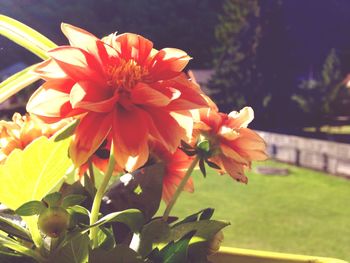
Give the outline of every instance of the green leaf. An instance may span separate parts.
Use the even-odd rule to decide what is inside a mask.
[[[108,263],[139,263],[144,262],[141,256],[131,249],[126,245],[125,245],[119,244],[121,245],[118,245],[112,249],[107,251],[103,249],[99,248],[92,250],[89,255],[89,263],[101,263],[99,262]]]
[[[229,225],[229,223],[224,221],[208,220],[199,220],[201,221],[190,222],[179,225],[172,228],[170,240],[175,240],[180,237],[185,233],[189,231],[196,231],[195,236],[190,240],[189,257],[192,262],[202,262],[205,257],[207,253],[208,246],[208,242],[213,238],[215,234],[225,227]]]
[[[113,184],[105,196],[105,207],[107,212],[120,211],[131,208],[136,208],[142,211],[147,221],[151,219],[153,215],[157,212],[161,200],[164,170],[164,164],[158,163],[137,170],[131,174],[127,174],[122,176],[119,181]]]
[[[70,215],[70,223],[68,229],[73,229],[77,226],[81,226],[82,225],[86,226],[89,225],[90,217],[90,212],[85,208],[81,206],[76,205],[68,208],[67,209],[67,210]]]
[[[171,231],[171,235],[169,239],[170,240],[175,240],[179,238],[184,235],[184,234],[189,232],[195,230],[196,232],[195,236],[207,240],[211,238],[219,231],[223,228],[229,225],[230,225],[230,223],[225,221],[211,220],[202,220],[194,222],[190,222],[174,226]]]
[[[214,212],[214,209],[212,208],[208,208],[201,210],[191,215],[186,217],[186,218],[179,222],[178,222],[172,226],[174,227],[185,223],[191,222],[195,222],[196,221],[210,219]]]
[[[208,160],[204,161],[207,163],[209,167],[216,169],[220,169],[219,170],[222,168],[215,163]]]
[[[109,250],[113,248],[115,245],[115,241],[113,233],[113,231],[110,226],[109,228],[106,227],[100,227],[98,233],[97,237],[98,239],[98,247],[105,250]]]
[[[72,178],[74,181],[74,182],[70,184],[66,182],[64,182],[59,190],[62,194],[65,197],[69,195],[73,195],[77,194],[78,195],[89,196],[89,194],[86,189],[81,183],[80,181],[76,181]],[[72,176],[73,177],[74,177],[74,175]],[[73,168],[72,170],[74,170]],[[68,175],[70,176],[72,175]],[[92,200],[91,201],[92,203]]]
[[[76,128],[80,121],[80,119],[76,119],[68,124],[60,130],[54,135],[54,141],[60,141],[66,139],[72,135],[73,135]]]
[[[14,259],[18,258],[17,259],[21,257],[21,255],[16,253],[16,252],[5,247],[0,246],[0,262],[12,263],[11,258]],[[8,261],[9,260],[11,261]]]
[[[99,227],[107,223],[116,222],[122,223],[128,226],[132,232],[139,232],[141,228],[144,223],[143,215],[139,210],[135,209],[129,209],[123,211],[112,213],[105,216],[99,220],[95,224],[88,226],[82,226],[78,227],[72,231],[67,234],[66,237],[58,247],[60,248],[64,246],[73,239],[79,236],[88,232],[91,227]],[[68,208],[69,213],[73,215],[74,219],[74,212],[79,213],[83,215],[87,213],[90,214],[85,208],[79,206],[76,206]]]
[[[59,206],[60,201],[62,197],[62,194],[59,192],[53,192],[55,193],[51,193],[45,196],[42,200],[47,204],[48,204],[48,207],[52,207]]]
[[[32,70],[36,65],[32,66],[28,67],[21,71],[13,75],[2,82],[0,84],[0,103],[4,102],[6,100],[24,88],[39,80],[41,78],[31,72]]]
[[[191,156],[195,156],[197,153],[197,151],[184,149],[180,149],[185,153],[187,154],[185,155]]]
[[[212,216],[214,212],[214,209],[212,208],[209,208],[202,210],[203,211],[199,218],[199,220],[209,220]]]
[[[87,233],[81,235],[79,235],[73,239],[60,249],[55,251],[51,256],[48,261],[48,262],[57,263],[84,263],[88,262],[89,246],[90,240]]]
[[[28,241],[32,241],[29,233],[28,230],[15,223],[11,220],[7,219],[3,217],[0,217],[0,230],[1,230],[11,235],[22,239]]]
[[[15,213],[21,216],[28,216],[37,215],[41,213],[44,209],[46,209],[45,205],[40,201],[29,201],[22,205],[18,208],[15,211]]]
[[[128,209],[123,211],[111,213],[103,217],[94,224],[88,227],[93,227],[100,226],[106,223],[110,222],[117,222],[125,224],[129,227],[132,232],[137,233],[138,233],[143,225],[144,221],[144,218],[142,212],[136,209]]]
[[[187,255],[189,243],[191,239],[194,235],[196,231],[190,231],[190,232],[184,235],[180,240],[176,241],[177,242],[172,241],[163,248],[157,253],[152,253],[150,259],[156,261],[154,262],[171,263],[187,262]]]
[[[8,207],[15,210],[21,205],[26,202],[34,200],[41,200],[54,188],[61,182],[67,170],[72,164],[67,154],[68,150],[69,140],[58,142],[54,142],[44,137],[40,137],[34,141],[23,150],[14,150],[7,159],[4,165],[0,165],[0,202],[5,204]]]
[[[184,149],[190,150],[194,150],[194,149],[191,145],[186,142],[182,140],[181,141],[181,147]]]
[[[76,213],[82,214],[87,216],[90,217],[90,213],[89,210],[88,210],[84,207],[77,205],[70,207],[66,210],[71,211],[72,211]]]
[[[54,142],[44,137],[40,137],[27,146],[24,150],[14,150],[9,156],[4,164],[0,166],[0,202],[4,204],[15,211],[21,205],[29,201],[36,200],[40,201],[44,197],[61,182],[67,170],[72,164],[67,154],[70,141],[66,140],[58,142]],[[36,221],[30,217],[23,217],[29,228],[34,241],[38,246],[41,239],[40,234],[38,231]]]
[[[167,222],[166,222],[161,218],[159,218],[151,221],[143,227],[140,234],[139,243],[135,245],[134,245],[137,252],[141,254],[142,256],[146,256],[148,254],[152,251],[153,244],[155,244],[163,242],[163,241],[168,239],[170,235],[170,228]]]
[[[57,45],[47,38],[38,32],[22,23],[16,20],[6,16],[0,14],[0,34],[8,38],[18,44],[27,49],[39,57],[43,59],[48,59],[47,51],[53,48],[57,47]]]
[[[199,160],[199,164],[200,170],[204,177],[206,177],[206,172],[204,160],[202,158]]]
[[[33,258],[42,263],[43,259],[38,253],[36,253],[33,249],[29,248],[13,239],[6,236],[0,234],[0,248],[7,248],[14,251],[18,252],[19,254]]]
[[[67,208],[72,206],[81,204],[86,198],[87,197],[83,195],[73,194],[65,197],[64,198],[62,202],[62,206],[63,208]]]

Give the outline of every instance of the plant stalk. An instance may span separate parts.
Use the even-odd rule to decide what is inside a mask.
[[[91,225],[97,222],[100,208],[102,199],[107,187],[114,170],[115,162],[113,148],[113,143],[111,146],[111,152],[109,160],[108,168],[105,174],[102,182],[95,195],[91,211],[90,220],[90,225]],[[91,227],[90,232],[89,236],[91,241],[92,239],[92,245],[95,249],[98,245],[97,232],[98,234],[98,227]]]
[[[185,175],[180,183],[177,188],[169,203],[168,203],[163,215],[163,217],[162,217],[165,222],[167,221],[171,211],[177,200],[183,190],[193,171],[199,161],[199,157],[197,155],[196,157],[191,164],[188,169]]]

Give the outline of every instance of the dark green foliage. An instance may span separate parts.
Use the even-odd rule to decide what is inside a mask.
[[[43,202],[39,201],[30,201],[22,205],[17,209],[16,209],[15,213],[21,216],[29,216],[39,214],[44,210],[46,209],[46,207]]]
[[[209,86],[214,92],[213,97],[223,111],[230,111],[246,105],[247,101],[247,97],[251,91],[259,85],[259,73],[256,65],[257,55],[257,49],[261,35],[260,14],[259,0],[246,1],[232,0],[225,1],[223,13],[219,18],[220,22],[216,28],[216,36],[220,44],[216,51],[215,70],[215,74]]]
[[[160,250],[157,248],[150,254],[149,259],[153,261],[155,263],[174,263],[187,262],[187,254],[189,243],[191,239],[194,235],[196,231],[190,231],[190,232],[186,234],[177,241],[172,241],[168,243],[165,247]]]
[[[308,118],[310,124],[319,127],[324,123],[327,117],[329,117],[341,114],[337,109],[336,104],[345,97],[341,98],[338,96],[344,87],[342,81],[345,77],[341,70],[341,66],[339,56],[335,49],[331,49],[323,65],[322,70],[319,74],[311,72],[309,78],[302,80],[299,85],[299,90],[292,98],[298,105],[306,115],[305,117]]]
[[[29,231],[25,228],[19,225],[15,222],[13,222],[10,218],[6,218],[2,216],[0,216],[0,230],[5,232],[12,236],[17,237],[24,240],[31,242],[32,242],[31,237]]]
[[[145,218],[145,221],[149,221],[154,215],[158,209],[160,204],[162,193],[162,186],[164,170],[164,165],[160,163],[137,170],[131,174],[125,175],[115,183],[114,183],[104,197],[102,205],[102,213],[110,213],[116,211],[121,211],[130,208],[137,208],[142,212]],[[131,241],[132,234],[129,229],[122,224],[118,223],[112,223],[114,229],[117,243],[126,242]]]
[[[90,251],[89,258],[89,263],[99,263],[102,261],[105,263],[124,263],[128,262],[133,263],[144,262],[144,260],[142,260],[141,256],[127,246],[125,245],[118,245],[112,249],[108,250],[105,250],[100,248]]]
[[[292,128],[300,120],[297,108],[291,98],[295,88],[294,80],[296,71],[295,66],[289,63],[292,47],[287,35],[288,29],[284,17],[282,1],[264,1],[254,0],[250,1],[226,0],[224,7],[224,12],[220,18],[220,22],[216,31],[216,36],[221,44],[217,50],[215,66],[215,74],[209,86],[215,91],[213,97],[220,109],[225,112],[236,111],[245,106],[252,106],[256,116],[254,125],[262,129],[269,129],[279,127]]]

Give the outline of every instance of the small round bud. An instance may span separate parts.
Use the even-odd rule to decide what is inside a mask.
[[[40,215],[38,221],[38,226],[41,231],[48,236],[52,238],[56,238],[66,231],[69,225],[70,217],[69,213],[63,208],[59,207],[52,207],[45,209]]]

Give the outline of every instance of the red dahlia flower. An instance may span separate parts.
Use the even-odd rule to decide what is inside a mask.
[[[213,108],[200,110],[200,121],[196,123],[194,133],[197,139],[200,135],[210,141],[211,154],[210,161],[213,162],[221,168],[222,173],[226,172],[233,178],[243,183],[247,183],[248,179],[244,174],[244,168],[251,166],[251,162],[257,160],[264,160],[267,158],[265,142],[259,135],[247,127],[254,117],[254,113],[251,107],[245,107],[239,112],[234,111],[229,114],[219,113]]]
[[[112,136],[115,149],[115,158],[118,165],[128,171],[132,171],[141,166],[147,161],[149,153],[148,143],[149,139],[158,141],[172,153],[176,150],[181,139],[188,137],[192,129],[192,121],[189,116],[189,110],[206,106],[206,102],[203,98],[198,87],[187,79],[181,72],[188,62],[190,58],[184,51],[172,48],[166,48],[159,50],[154,49],[152,42],[138,35],[129,33],[118,35],[112,34],[100,40],[88,32],[70,25],[62,24],[62,30],[69,40],[71,46],[61,46],[48,52],[50,58],[37,67],[35,71],[46,81],[32,96],[27,106],[27,110],[48,122],[52,122],[69,117],[79,118],[80,122],[76,129],[70,149],[70,155],[76,166],[82,165],[99,147],[108,135]]]

